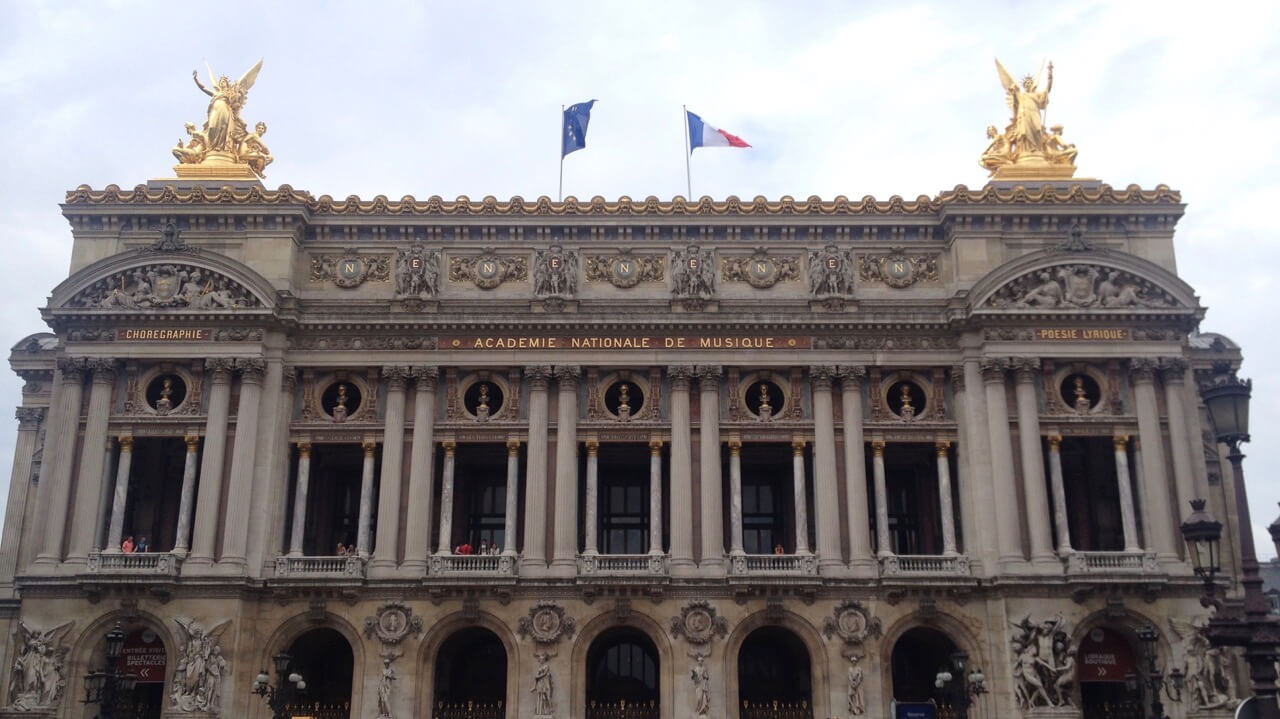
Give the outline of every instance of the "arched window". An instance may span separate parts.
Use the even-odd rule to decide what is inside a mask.
[[[777,625],[758,628],[747,636],[738,652],[738,677],[740,716],[744,719],[771,719],[778,716],[797,717],[812,717],[812,686],[810,657],[807,647],[793,632]]]
[[[472,627],[455,632],[440,647],[435,662],[432,709],[433,719],[505,717],[507,678],[507,653],[501,641],[492,631],[481,627]]]
[[[622,627],[605,632],[593,642],[587,657],[587,719],[605,719],[612,716],[645,717],[657,718],[659,705],[659,659],[656,647],[646,634],[637,629]]]
[[[346,638],[335,629],[322,627],[305,632],[294,640],[287,650],[292,659],[289,671],[298,673],[306,683],[305,695],[297,697],[286,710],[288,715],[314,716],[329,719],[347,719],[350,715],[354,661],[352,649]],[[279,677],[272,676],[273,683],[279,681]]]

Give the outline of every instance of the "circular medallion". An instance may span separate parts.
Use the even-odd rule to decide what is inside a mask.
[[[640,281],[640,271],[637,261],[631,257],[621,256],[613,259],[610,265],[611,283],[618,287],[627,288],[635,286]]]
[[[497,276],[499,271],[498,262],[492,258],[482,258],[477,262],[476,269],[477,276],[487,280],[492,279]]]
[[[859,636],[866,630],[866,618],[862,613],[849,607],[839,614],[838,619],[838,631],[842,637],[854,637]]]
[[[364,266],[363,260],[356,258],[347,258],[338,263],[337,270],[337,274],[340,279],[350,282],[359,280],[363,274]]]
[[[759,288],[771,287],[776,281],[777,275],[777,267],[773,261],[766,257],[757,257],[747,260],[746,277],[750,285]]]
[[[915,266],[909,259],[901,255],[894,255],[882,259],[882,274],[887,285],[897,288],[907,287],[915,281]]]

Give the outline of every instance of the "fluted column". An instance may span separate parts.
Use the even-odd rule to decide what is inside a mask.
[[[889,531],[885,469],[884,458],[885,442],[881,440],[872,440],[873,460],[873,476],[878,552],[878,556],[885,557],[893,554]]]
[[[697,367],[700,392],[700,423],[699,427],[700,447],[701,550],[700,569],[704,574],[724,574],[723,510],[719,418],[719,382],[722,371],[721,367],[712,365]]]
[[[1015,398],[1017,409],[1020,451],[1025,507],[1030,538],[1031,561],[1061,572],[1061,563],[1054,557],[1048,498],[1046,495],[1044,465],[1039,422],[1039,403],[1036,392],[1036,382],[1039,378],[1040,360],[1033,358],[1016,358],[1015,363]]]
[[[649,440],[650,457],[649,528],[649,554],[658,555],[663,554],[662,533],[663,496],[662,489],[662,463],[661,456],[662,440],[656,438]]]
[[[556,366],[555,371],[558,388],[557,439],[554,531],[554,552],[551,564],[551,572],[572,577],[576,572],[576,564],[578,529],[578,456],[577,427],[578,411],[577,392],[578,380],[582,370],[576,366]]]
[[[526,458],[526,490],[524,536],[521,567],[521,572],[545,572],[547,568],[546,545],[546,533],[548,517],[547,500],[548,385],[551,377],[551,367],[543,365],[525,367],[524,371],[529,383],[530,393],[528,405],[529,421],[529,434]]]
[[[35,565],[50,565],[61,561],[63,540],[68,518],[67,511],[70,501],[70,483],[77,438],[85,372],[85,361],[81,358],[60,358],[57,364],[61,377],[57,391],[58,401],[49,419],[37,494],[37,508],[41,513],[44,532],[40,550],[35,560]]]
[[[669,506],[670,526],[670,565],[673,575],[691,575],[695,567],[692,548],[693,515],[690,400],[689,393],[693,370],[691,366],[672,366],[667,369],[671,384],[671,399],[670,403],[671,431]]]
[[[512,556],[516,554],[516,533],[518,505],[519,458],[520,440],[512,438],[507,440],[507,468],[504,515],[504,534],[502,551],[504,555]]]
[[[409,374],[408,367],[388,366],[382,368],[381,374],[387,386],[379,493],[379,505],[376,547],[372,567],[385,571],[395,568],[398,560],[399,523],[401,503],[402,469],[406,389]]]
[[[1047,439],[1049,450],[1050,481],[1052,493],[1054,513],[1054,520],[1057,531],[1057,550],[1059,554],[1064,556],[1073,552],[1070,539],[1070,533],[1060,449],[1061,435],[1049,435]]]
[[[248,522],[251,502],[244,500],[252,496],[262,390],[266,366],[264,360],[253,358],[237,359],[236,365],[241,374],[240,390],[236,421],[236,440],[233,446],[229,490],[220,561],[236,565],[245,565],[248,535]]]
[[[1161,368],[1164,387],[1172,452],[1173,469],[1177,493],[1175,519],[1182,519],[1190,512],[1190,500],[1201,498],[1195,487],[1192,458],[1193,446],[1184,440],[1188,435],[1188,422],[1183,398],[1185,394],[1185,376],[1188,365],[1187,361],[1179,357],[1172,357],[1161,360]]]
[[[452,544],[453,534],[452,525],[454,509],[453,507],[456,459],[456,443],[448,439],[441,444],[444,453],[442,467],[442,485],[437,555],[447,555],[452,553]]]
[[[598,458],[599,442],[594,439],[590,439],[585,442],[587,453],[586,484],[584,502],[585,517],[584,522],[585,538],[583,554],[597,554],[599,549],[597,534],[598,510]]]
[[[362,444],[363,456],[356,553],[362,558],[368,558],[372,536],[372,523],[375,457],[377,443],[371,439],[365,439]]]
[[[999,541],[994,523],[983,519],[988,515],[993,505],[992,460],[981,359],[975,355],[965,358],[952,377],[957,393],[957,409],[964,412],[960,430],[966,443],[961,449],[963,461],[961,495],[967,499],[969,512],[963,514],[974,531],[964,536],[966,552],[972,558],[980,558],[984,573],[989,575],[998,573]]]
[[[1006,386],[1006,372],[1009,365],[1008,360],[995,358],[984,358],[981,365],[985,389],[988,433],[991,447],[991,476],[993,484],[995,516],[1005,518],[1017,517],[1019,511],[1011,445]],[[1019,523],[1015,521],[1000,521],[995,523],[1000,563],[1007,568],[1011,564],[1020,564],[1025,561],[1022,554]]]
[[[1154,385],[1156,365],[1155,360],[1141,359],[1132,362],[1132,375],[1142,453],[1142,487],[1147,509],[1150,544],[1162,560],[1178,562],[1178,543],[1180,536],[1173,520],[1172,494],[1174,489],[1166,464],[1163,439]]]
[[[943,543],[943,555],[956,555],[957,551],[954,508],[952,500],[951,475],[949,459],[950,441],[938,441],[935,446],[937,459],[936,463]]]
[[[809,554],[808,535],[808,520],[806,494],[806,477],[804,459],[804,453],[805,441],[796,439],[792,441],[793,461],[793,498],[795,529],[795,554]]]
[[[3,530],[0,534],[0,545],[6,549],[0,553],[0,585],[11,585],[19,566],[19,548],[22,541],[23,520],[26,515],[28,501],[35,501],[32,496],[31,467],[38,439],[40,423],[45,419],[45,407],[16,407],[16,418],[19,424],[8,494],[7,510],[4,520]],[[28,541],[35,541],[33,535],[28,537]],[[5,592],[11,592],[11,586]]]
[[[81,447],[78,478],[76,484],[75,505],[67,563],[83,564],[96,543],[101,519],[98,511],[102,503],[102,494],[105,490],[103,482],[103,448],[106,442],[112,395],[116,379],[116,361],[104,359],[90,359],[87,367],[93,372],[86,418],[84,440]]]
[[[232,360],[227,358],[212,358],[206,361],[206,376],[209,382],[208,404],[204,444],[199,475],[194,530],[191,548],[191,555],[184,567],[210,564],[214,556],[221,500],[229,413]]]
[[[124,516],[127,508],[129,477],[131,469],[132,448],[134,440],[132,436],[124,435],[119,438],[120,450],[114,494],[105,549],[106,552],[117,553],[121,551]]]
[[[308,503],[309,483],[309,477],[312,447],[310,441],[301,441],[297,443],[298,459],[296,474],[295,491],[289,554],[296,557],[302,556]]]
[[[861,385],[866,375],[866,368],[859,366],[842,366],[838,370],[841,386],[846,502],[851,567],[856,574],[875,574],[875,565],[870,542],[870,511],[867,505],[867,484],[863,430],[863,409]]]
[[[110,517],[111,506],[114,500],[114,490],[113,463],[116,439],[108,436],[103,445],[102,452],[102,466],[100,480],[99,504],[95,516],[95,523],[98,528],[93,537],[93,549],[100,550],[106,546]]]
[[[192,434],[184,437],[186,448],[182,484],[180,492],[179,511],[174,549],[175,554],[185,557],[190,547],[190,539],[195,499],[196,483],[198,479],[200,436]]]
[[[434,444],[435,395],[438,372],[437,367],[419,366],[412,369],[415,385],[414,420],[411,446],[407,517],[405,532],[405,557],[403,565],[406,569],[418,573],[424,572],[430,548],[434,470],[433,452]],[[514,551],[516,541],[513,533],[506,540]]]
[[[1119,498],[1125,551],[1135,552],[1142,550],[1138,541],[1132,490],[1127,451],[1128,435],[1117,435],[1113,439]]]
[[[841,553],[838,498],[839,494],[836,461],[834,414],[832,386],[836,373],[835,366],[814,366],[809,369],[813,396],[814,436],[813,455],[815,510],[816,515],[817,551],[820,570],[829,573],[841,570],[845,567]]]
[[[742,488],[741,465],[741,440],[737,437],[731,437],[728,441],[730,453],[729,463],[730,483],[730,492],[731,556],[744,555]]]

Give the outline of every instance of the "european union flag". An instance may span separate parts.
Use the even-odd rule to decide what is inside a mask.
[[[562,137],[562,158],[570,153],[585,148],[585,139],[592,107],[596,99],[587,102],[574,104],[564,110]]]

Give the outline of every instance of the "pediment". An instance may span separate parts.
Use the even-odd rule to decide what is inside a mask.
[[[155,262],[135,266],[115,272],[98,280],[74,295],[62,306],[70,308],[93,309],[158,310],[228,310],[263,307],[262,303],[256,295],[236,280],[209,268],[181,262]]]
[[[1023,274],[1004,284],[987,298],[982,308],[1005,309],[1058,309],[1063,310],[1086,309],[1169,309],[1183,306],[1173,294],[1150,279],[1120,268],[1085,262],[1075,262],[1039,268]]]

